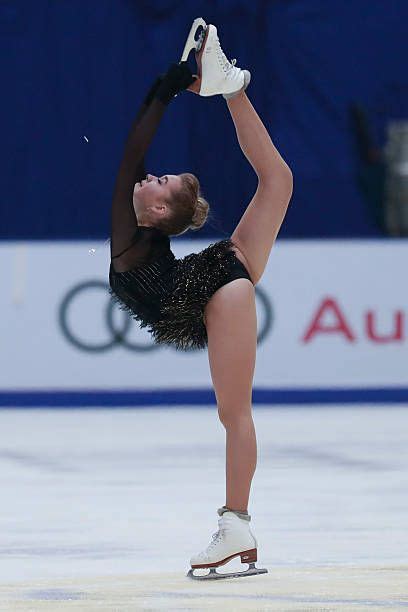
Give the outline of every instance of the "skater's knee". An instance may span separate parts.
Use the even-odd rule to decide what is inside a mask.
[[[251,403],[241,405],[236,405],[231,406],[218,404],[218,415],[221,422],[226,429],[240,427],[248,427],[248,422],[252,422],[252,412]]]

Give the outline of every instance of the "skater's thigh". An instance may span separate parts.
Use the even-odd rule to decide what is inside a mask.
[[[224,416],[247,413],[251,406],[253,377],[255,365],[257,338],[257,324],[254,286],[248,279],[239,278],[223,286],[214,294],[206,306],[205,313],[205,319],[208,338],[208,353],[210,370],[218,405]]]
[[[231,237],[239,251],[250,274],[253,283],[257,284],[260,280],[266,267],[271,251],[286,213],[290,195],[289,186],[285,181],[269,184],[259,183],[255,194],[241,218]]]

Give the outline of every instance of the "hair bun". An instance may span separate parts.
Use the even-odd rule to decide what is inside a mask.
[[[195,229],[196,230],[201,228],[205,223],[207,219],[209,212],[209,205],[207,201],[202,196],[198,196],[194,213],[192,219],[191,225],[191,229]]]

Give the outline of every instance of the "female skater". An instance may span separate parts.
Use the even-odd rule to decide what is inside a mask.
[[[285,215],[292,192],[292,173],[272,142],[262,122],[245,93],[251,74],[230,63],[221,49],[215,26],[207,24],[196,50],[198,74],[193,76],[186,62],[172,65],[164,77],[159,77],[151,88],[130,130],[114,189],[112,209],[111,262],[109,276],[111,293],[121,306],[129,311],[142,327],[147,327],[155,342],[182,350],[208,347],[208,356],[220,421],[226,429],[226,503],[219,511],[218,530],[207,549],[191,559],[190,577],[195,568],[211,568],[209,577],[216,577],[215,568],[238,556],[251,567],[237,575],[247,575],[266,571],[255,568],[257,542],[249,526],[248,501],[257,459],[257,450],[251,403],[257,340],[257,328],[254,286],[259,282]],[[202,227],[208,214],[208,204],[200,195],[198,179],[191,173],[157,176],[145,173],[143,160],[168,103],[179,93],[186,89],[204,96],[223,94],[235,126],[239,145],[258,177],[257,190],[230,238],[215,243],[200,252],[176,259],[170,248],[169,237]]]

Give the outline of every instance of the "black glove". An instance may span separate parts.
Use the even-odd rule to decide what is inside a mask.
[[[196,80],[191,71],[186,61],[178,63],[173,63],[169,68],[158,87],[154,96],[166,105],[180,92],[184,90]]]

